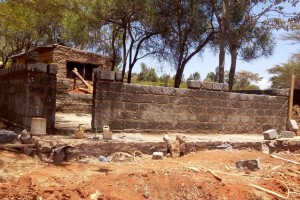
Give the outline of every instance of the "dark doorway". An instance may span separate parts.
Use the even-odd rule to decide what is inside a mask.
[[[67,62],[66,66],[67,68],[67,72],[66,77],[69,78],[74,78],[74,75],[72,71],[75,68],[77,68],[79,74],[86,80],[92,81],[93,79],[93,75],[94,69],[100,67],[100,65],[91,64],[83,63],[68,61]]]

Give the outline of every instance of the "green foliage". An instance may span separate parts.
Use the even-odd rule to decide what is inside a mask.
[[[295,83],[295,87],[296,89],[300,89],[300,53],[298,53],[291,57],[287,63],[284,63],[280,65],[276,65],[268,70],[268,74],[269,72],[272,76],[270,80],[273,88],[289,88],[292,74],[296,75]]]
[[[245,90],[253,88],[258,89],[260,88],[251,84],[253,82],[257,82],[263,79],[258,75],[260,74],[249,72],[251,71],[241,71],[236,73],[235,80],[233,87],[234,90]]]
[[[201,78],[200,73],[198,72],[196,72],[192,74],[191,73],[188,79],[186,80],[200,80]]]
[[[145,63],[141,63],[141,71],[138,75],[137,79],[138,81],[142,81],[157,82],[158,81],[158,77],[154,68],[148,68]]]

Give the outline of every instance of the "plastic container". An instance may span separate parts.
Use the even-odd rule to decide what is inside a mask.
[[[78,128],[79,129],[75,131],[75,139],[83,139],[84,135],[84,131],[81,125],[79,125]]]
[[[105,125],[104,127],[103,125],[103,139],[106,139],[111,140],[112,138],[112,132],[110,130],[109,126]]]
[[[44,118],[32,118],[31,127],[31,134],[36,135],[45,135],[46,133],[47,120]]]

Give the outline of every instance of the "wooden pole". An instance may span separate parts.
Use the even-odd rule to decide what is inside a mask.
[[[294,89],[295,75],[293,74],[291,78],[290,88],[289,95],[289,99],[288,114],[288,120],[292,119],[292,113],[293,101],[294,93]]]

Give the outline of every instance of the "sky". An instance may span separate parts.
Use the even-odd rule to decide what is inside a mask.
[[[242,60],[237,60],[237,64],[236,71],[246,70],[254,73],[258,73],[263,79],[259,82],[254,84],[258,85],[261,89],[265,89],[270,88],[271,84],[269,80],[271,76],[266,70],[278,64],[286,63],[291,56],[295,53],[300,51],[300,44],[294,44],[290,41],[285,41],[281,39],[282,35],[287,34],[287,31],[274,31],[274,35],[276,43],[273,55],[266,58],[262,57],[250,62],[246,62]],[[201,76],[201,80],[204,80],[208,72],[214,72],[216,67],[218,66],[218,53],[214,55],[214,54],[207,49],[203,52],[201,56],[195,56],[187,65],[184,71],[185,78],[188,78],[190,74],[195,72],[199,72]],[[172,75],[171,76],[175,74],[175,70],[171,68],[169,63],[159,63],[156,59],[148,57],[139,61],[133,70],[135,72],[140,72],[140,63],[145,63],[149,67],[155,67],[158,75],[165,73]],[[225,63],[225,70],[229,71],[230,67],[230,56],[226,54]]]
[[[258,73],[263,79],[259,82],[254,84],[258,85],[261,89],[265,89],[270,88],[271,84],[269,80],[271,76],[266,70],[276,65],[286,63],[291,56],[295,53],[300,52],[300,44],[294,44],[290,41],[285,41],[280,38],[288,32],[282,30],[280,31],[275,31],[274,29],[273,33],[275,40],[276,44],[272,55],[266,58],[262,57],[250,62],[246,62],[242,60],[237,60],[236,72],[243,70],[250,71],[254,73]],[[208,49],[203,52],[201,56],[194,56],[194,58],[188,62],[183,74],[187,79],[191,74],[195,72],[199,72],[201,76],[201,80],[204,80],[208,72],[214,72],[216,67],[218,66],[218,54],[211,53]],[[174,75],[176,71],[174,69],[172,70],[169,63],[160,63],[155,59],[150,57],[146,57],[137,63],[133,70],[135,72],[140,72],[140,63],[145,63],[149,67],[155,67],[158,75],[165,73],[172,75]],[[225,63],[225,70],[229,71],[230,67],[230,56],[226,54]],[[285,4],[286,8],[288,12],[292,12],[299,11],[297,7],[292,7],[288,4]],[[163,71],[160,71],[162,67]]]

